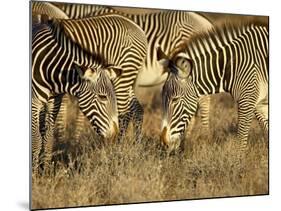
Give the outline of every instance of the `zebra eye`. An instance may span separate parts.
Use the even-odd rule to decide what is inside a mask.
[[[185,122],[185,120],[186,122],[188,118],[185,116],[180,119]]]
[[[181,98],[177,96],[178,97],[173,97],[172,99],[172,103],[174,103],[179,102],[177,101]]]
[[[107,101],[107,96],[103,94],[99,94],[98,97],[101,101]]]

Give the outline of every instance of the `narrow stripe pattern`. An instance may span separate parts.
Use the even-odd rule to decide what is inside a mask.
[[[56,7],[67,15],[71,19],[77,19],[111,13],[119,14],[129,18],[139,25],[146,35],[148,42],[148,48],[144,66],[138,74],[136,84],[139,86],[154,86],[159,84],[163,84],[167,77],[167,74],[164,74],[162,66],[158,62],[156,48],[161,45],[162,50],[167,54],[171,53],[173,49],[178,47],[189,39],[191,35],[213,27],[212,23],[202,16],[194,12],[174,11],[173,10],[157,12],[152,12],[137,14],[129,14],[118,11],[110,7],[95,5],[77,4],[57,3],[53,3]],[[209,129],[209,112],[210,98],[207,96],[203,96],[199,102],[199,106],[201,115],[203,129],[207,132]]]
[[[239,141],[238,152],[244,152],[247,148],[247,144],[248,134],[253,117],[256,116],[264,130],[268,132],[268,41],[268,25],[260,22],[248,22],[246,23],[227,23],[217,27],[205,33],[199,33],[193,36],[190,40],[173,52],[167,65],[169,76],[163,88],[162,96],[163,104],[162,140],[173,148],[179,145],[180,140],[191,118],[195,114],[199,97],[203,95],[209,95],[222,92],[227,92],[231,94],[234,99],[238,104],[238,137]]]
[[[113,86],[104,68],[103,70],[103,64],[98,61],[94,60],[94,57],[86,52],[66,37],[64,33],[59,26],[45,26],[37,33],[32,41],[32,146],[33,164],[36,171],[41,164],[44,164],[44,168],[48,170],[52,158],[54,126],[57,115],[60,108],[62,98],[65,93],[75,96],[78,100],[79,107],[84,114],[89,120],[94,130],[100,135],[105,138],[109,138],[114,135],[114,129],[118,127],[117,115],[118,115],[116,99]],[[81,68],[89,68],[87,71],[79,69]]]
[[[81,110],[89,120],[94,129],[98,134],[107,139],[112,139],[118,131],[118,116],[117,103],[122,108],[130,105],[133,100],[132,88],[139,68],[141,68],[146,52],[146,40],[142,31],[132,22],[122,17],[114,15],[110,16],[106,16],[76,21],[55,21],[49,25],[41,26],[33,37],[32,44],[32,141],[33,163],[37,169],[41,163],[39,158],[43,156],[43,163],[47,168],[50,163],[52,155],[54,125],[61,103],[62,98],[65,93],[76,97]],[[122,70],[122,76],[112,77],[116,68]],[[123,96],[123,98],[116,99],[117,94]],[[129,80],[126,87],[121,84]]]

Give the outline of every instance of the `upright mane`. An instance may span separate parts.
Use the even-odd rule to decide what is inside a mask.
[[[182,44],[172,52],[168,57],[172,58],[179,53],[183,51],[194,42],[201,41],[211,38],[221,37],[222,33],[228,32],[229,28],[230,29],[237,31],[243,27],[253,26],[257,26],[264,27],[268,30],[268,18],[264,19],[249,18],[245,19],[237,19],[230,21],[224,21],[216,23],[213,28],[208,29],[205,31],[198,32],[193,34],[190,38],[189,40]]]

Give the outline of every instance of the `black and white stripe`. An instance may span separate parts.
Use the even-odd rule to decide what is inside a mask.
[[[113,80],[117,100],[121,133],[123,136],[130,120],[136,120],[136,135],[138,140],[140,136],[142,121],[143,111],[142,107],[135,96],[134,91],[137,75],[142,68],[144,64],[145,57],[147,52],[147,40],[143,32],[133,21],[116,14],[109,15],[101,15],[93,18],[89,18],[74,20],[60,20],[68,36],[76,43],[84,49],[91,53],[95,53],[105,58],[108,65],[113,65],[119,68],[122,72],[120,76]]]
[[[117,100],[115,94],[119,95],[119,102],[120,111],[131,112],[126,110],[133,100],[133,95],[131,91],[134,82],[132,81],[141,67],[146,53],[146,39],[142,32],[135,24],[128,20],[117,15],[104,16],[97,18],[90,18],[83,21],[67,21],[65,20],[57,21],[49,26],[42,27],[34,36],[32,43],[32,99],[33,157],[34,165],[39,165],[39,154],[44,150],[44,163],[48,164],[51,158],[54,124],[61,102],[62,96],[67,93],[78,98],[78,104],[83,113],[87,116],[97,133],[106,138],[112,138],[118,129],[117,108]],[[79,77],[79,72],[83,72],[85,76]],[[107,61],[102,55],[107,55]],[[121,85],[125,81],[127,86]],[[122,77],[120,77],[120,71],[122,71]],[[114,80],[114,88],[111,80]],[[129,78],[129,83],[125,80]],[[120,99],[120,95],[125,97]]]
[[[131,14],[118,11],[111,7],[105,6],[81,4],[54,3],[58,10],[66,14],[69,19],[75,19],[91,17],[111,13],[119,14],[132,20],[144,31],[148,41],[148,51],[144,66],[142,70],[139,74],[137,83],[141,86],[150,86],[163,83],[168,75],[163,75],[163,69],[157,61],[157,56],[156,47],[160,46],[163,51],[167,54],[171,53],[176,48],[189,39],[192,34],[207,30],[213,27],[212,23],[203,16],[193,12],[167,10],[137,14]],[[42,11],[32,10],[37,13]],[[50,18],[52,14],[50,12]]]
[[[247,146],[247,139],[250,126],[253,117],[255,114],[266,132],[268,129],[268,28],[267,24],[258,22],[248,22],[250,23],[225,24],[214,29],[206,33],[200,33],[191,38],[188,42],[173,53],[169,58],[162,56],[162,62],[169,72],[169,76],[163,88],[163,105],[164,113],[162,139],[167,145],[175,146],[178,145],[179,141],[196,109],[199,96],[213,94],[221,92],[227,92],[231,94],[234,99],[238,104],[238,137],[240,141],[239,150],[244,151]]]
[[[45,26],[37,33],[32,41],[32,144],[33,164],[37,170],[40,163],[39,157],[43,154],[43,163],[48,166],[52,157],[53,142],[54,124],[61,104],[61,100],[64,94],[69,94],[77,98],[81,110],[89,120],[95,131],[104,138],[109,139],[114,136],[118,129],[118,115],[116,98],[112,84],[104,66],[96,57],[86,52],[70,40],[61,29],[60,26],[56,24],[52,26]]]
[[[137,14],[129,14],[118,11],[110,7],[93,5],[72,4],[56,3],[55,5],[61,10],[70,18],[79,18],[95,16],[108,13],[116,13],[128,17],[140,26],[144,32],[148,40],[148,49],[147,54],[143,68],[139,71],[136,84],[143,87],[150,86],[154,86],[159,84],[163,84],[167,77],[167,74],[163,73],[163,68],[158,62],[156,49],[159,45],[167,55],[190,38],[192,34],[207,30],[213,27],[212,23],[202,16],[194,12],[190,12],[167,10]],[[209,130],[209,111],[210,97],[202,97],[199,102],[199,106],[201,111],[202,123],[204,129]]]
[[[61,10],[67,15],[69,19],[79,19],[87,17],[96,16],[102,14],[109,13],[111,9],[105,6],[104,6],[89,4],[62,3],[53,3],[53,5],[58,7]]]

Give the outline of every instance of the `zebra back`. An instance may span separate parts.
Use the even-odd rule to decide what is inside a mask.
[[[45,15],[52,18],[59,19],[68,19],[69,17],[65,12],[58,7],[52,4],[53,3],[45,2],[41,2],[35,1],[37,2],[32,2],[32,13],[36,15],[36,14],[41,15]]]
[[[118,109],[121,111],[125,110],[128,106],[130,100],[121,96],[127,95],[134,87],[137,75],[140,70],[143,66],[147,50],[147,40],[145,35],[139,26],[129,19],[116,14],[111,14],[109,15],[104,15],[82,19],[72,20],[73,19],[64,20],[60,20],[60,25],[71,40],[79,46],[92,54],[100,55],[106,63],[106,65],[119,67],[122,71],[122,74],[113,81],[116,93],[118,99],[125,98],[118,101]]]
[[[92,14],[97,15],[108,13],[112,11],[112,9],[108,7],[104,6],[97,5],[91,4],[84,4],[66,3],[53,3],[54,7],[55,6],[61,10],[71,19],[79,19],[93,16],[94,15]]]
[[[60,20],[60,25],[71,40],[87,51],[93,54],[97,54],[102,56],[105,58],[108,65],[113,65],[125,68],[124,71],[126,71],[126,65],[127,65],[126,58],[133,57],[137,68],[141,67],[146,54],[147,42],[146,37],[138,25],[126,18],[116,14],[112,14],[110,15],[103,15],[89,18],[74,20]]]
[[[183,52],[194,62],[194,71],[191,72],[193,80],[198,84],[202,93],[216,93],[222,91],[232,91],[242,84],[236,80],[245,81],[238,77],[243,77],[246,71],[253,65],[260,66],[257,70],[258,74],[262,74],[259,76],[265,79],[263,80],[268,82],[268,24],[263,21],[248,21],[250,20],[242,21],[241,20],[229,23],[221,23],[210,30],[202,33],[195,34],[190,40],[183,44],[171,54],[171,58],[175,58]],[[195,70],[200,69],[201,65],[206,65],[206,71],[201,73]],[[220,81],[224,78],[223,82]]]

